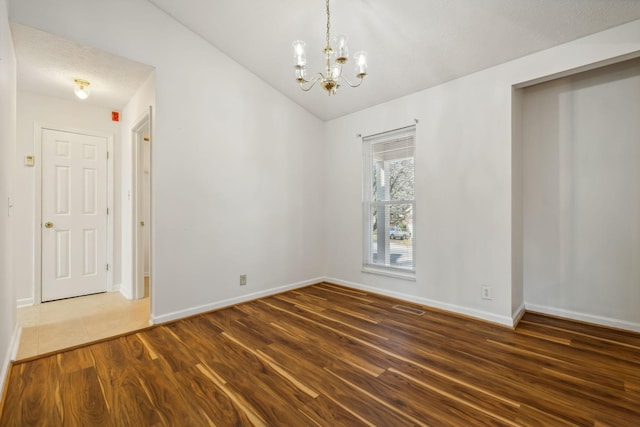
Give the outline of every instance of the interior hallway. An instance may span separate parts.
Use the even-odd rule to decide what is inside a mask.
[[[38,304],[17,309],[18,322],[22,329],[16,360],[20,360],[114,336],[148,327],[150,316],[148,285],[148,278],[145,278],[145,298],[137,300],[128,300],[118,292],[103,293]]]

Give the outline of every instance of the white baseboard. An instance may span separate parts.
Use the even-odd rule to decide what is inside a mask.
[[[34,298],[32,297],[29,298],[17,299],[16,303],[16,307],[18,308],[31,306],[34,305]]]
[[[578,321],[610,327],[612,328],[628,330],[636,332],[640,332],[640,323],[626,321],[624,320],[589,314],[553,307],[538,305],[525,302],[525,307],[527,311],[530,311],[553,316],[561,317]]]
[[[442,302],[407,294],[386,290],[346,281],[334,278],[326,277],[324,281],[330,282],[352,288],[379,294],[422,305],[476,318],[498,324],[513,327],[515,318],[507,316],[503,316],[475,309]]]
[[[300,288],[324,281],[323,277],[308,280],[287,285],[273,288],[220,301],[210,303],[157,316],[152,315],[151,324],[159,324],[211,311],[241,303]]]
[[[113,283],[115,284],[112,284],[110,290],[107,291],[109,292],[119,292],[123,286],[122,285],[121,283],[117,284]]]
[[[22,328],[16,323],[8,349],[1,366],[0,375],[0,402],[2,402],[2,396],[5,387],[5,383],[7,379],[9,368],[12,360],[13,362],[16,358],[18,350]]]
[[[526,312],[525,305],[524,301],[514,312],[512,316],[513,327],[517,326],[518,322],[519,322]]]
[[[121,286],[120,285],[118,291],[128,300],[132,300],[133,298],[132,291],[131,287]]]

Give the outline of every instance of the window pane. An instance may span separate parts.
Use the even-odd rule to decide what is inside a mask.
[[[413,204],[405,203],[400,204],[392,203],[375,203],[370,206],[370,219],[372,226],[369,234],[370,238],[371,257],[369,263],[377,265],[412,270],[414,269],[412,221]]]
[[[364,181],[365,185],[364,204],[365,242],[365,265],[410,271],[414,271],[414,259],[413,230],[415,203],[414,178],[414,127],[364,138]]]

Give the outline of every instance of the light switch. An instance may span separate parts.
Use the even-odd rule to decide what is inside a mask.
[[[26,155],[24,158],[24,165],[27,166],[34,166],[35,160],[35,159],[34,155]]]

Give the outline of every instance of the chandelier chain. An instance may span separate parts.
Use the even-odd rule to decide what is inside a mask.
[[[330,13],[329,0],[326,0],[326,11],[327,15],[326,34],[326,47],[329,48],[330,46]]]

